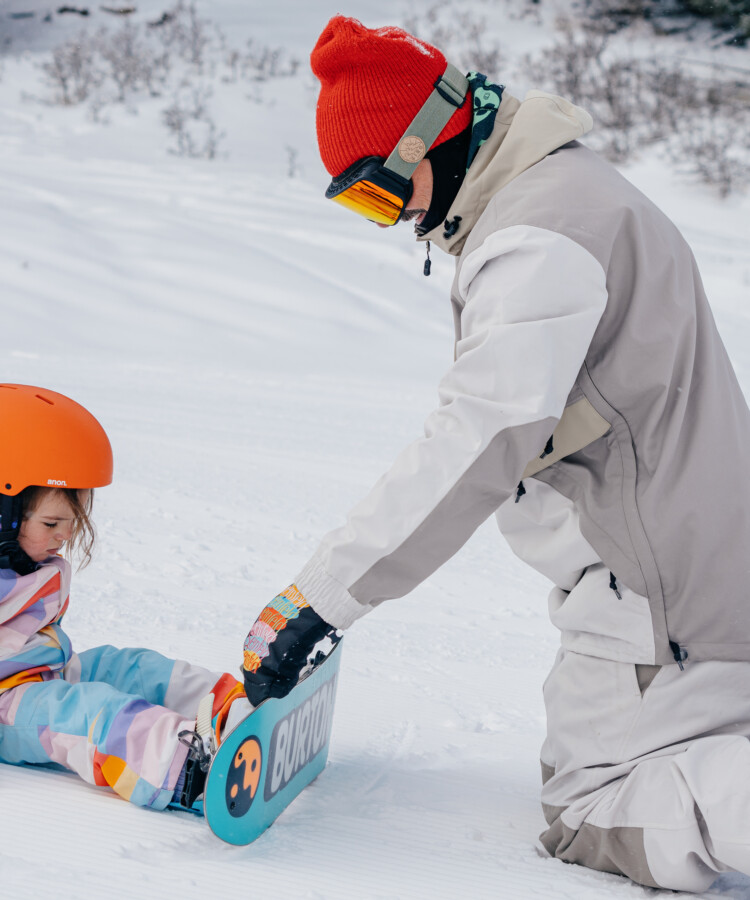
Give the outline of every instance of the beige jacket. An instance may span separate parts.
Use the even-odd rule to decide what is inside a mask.
[[[554,582],[549,608],[567,646],[578,651],[632,662],[664,664],[686,659],[750,659],[750,605],[746,600],[747,549],[750,545],[750,486],[742,474],[745,448],[750,447],[750,414],[711,316],[692,254],[674,225],[611,166],[575,141],[592,125],[588,114],[559,98],[533,91],[522,104],[505,94],[491,139],[482,146],[447,217],[460,217],[455,235],[436,230],[424,237],[458,258],[452,298],[456,328],[455,362],[440,384],[440,405],[426,421],[424,435],[402,453],[340,529],[328,534],[296,583],[322,618],[343,628],[381,602],[407,593],[457,551],[483,520],[494,512],[513,549]]]

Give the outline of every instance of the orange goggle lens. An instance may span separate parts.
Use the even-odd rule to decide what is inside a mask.
[[[356,182],[340,193],[330,198],[339,204],[368,219],[379,224],[390,225],[396,224],[403,210],[404,204],[403,199],[370,181],[364,179]]]

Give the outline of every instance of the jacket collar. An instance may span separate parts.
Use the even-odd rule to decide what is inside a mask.
[[[586,111],[559,97],[542,91],[534,90],[528,93],[522,102],[504,92],[491,135],[480,148],[446,217],[448,221],[459,215],[461,224],[454,234],[448,235],[441,224],[417,240],[430,241],[451,255],[459,256],[470,232],[494,195],[516,177],[560,147],[580,137],[592,128],[593,120]]]

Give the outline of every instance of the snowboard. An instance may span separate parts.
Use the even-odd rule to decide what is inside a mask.
[[[224,737],[211,763],[204,790],[204,814],[210,828],[217,837],[231,844],[244,845],[255,841],[297,796],[324,769],[327,759],[341,653],[339,640],[326,657],[319,653],[315,663],[310,663],[291,692],[284,698],[266,700]]]

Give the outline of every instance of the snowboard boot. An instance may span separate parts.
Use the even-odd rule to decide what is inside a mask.
[[[178,781],[170,807],[202,814],[203,810],[202,798],[206,777],[223,735],[229,731],[254,709],[246,698],[242,684],[238,683],[226,697],[220,709],[212,719],[215,698],[213,693],[206,695],[200,702],[196,719],[195,729],[181,731],[178,735],[179,741],[188,747],[186,763]]]
[[[212,760],[218,748],[216,737],[211,715],[214,701],[214,694],[209,694],[200,701],[194,730],[184,730],[178,733],[178,740],[189,748],[185,764],[177,783],[173,799],[169,806],[201,814],[203,810],[202,797],[206,778]]]

